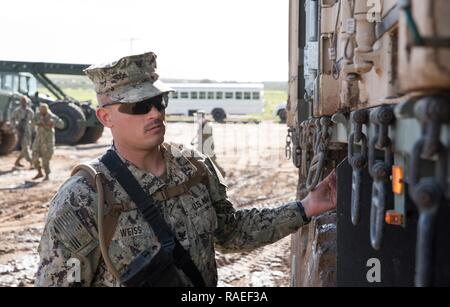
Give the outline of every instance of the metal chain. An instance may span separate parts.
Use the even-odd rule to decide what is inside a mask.
[[[305,185],[307,190],[310,191],[316,187],[323,175],[328,148],[331,137],[331,133],[329,132],[329,128],[332,123],[331,119],[328,117],[323,117],[320,119],[315,119],[315,124],[317,128],[315,137],[314,146],[314,156],[312,160],[309,168]]]
[[[292,128],[289,128],[288,131],[286,138],[285,155],[286,159],[289,160],[291,159],[292,155],[291,143],[292,137]]]
[[[351,219],[354,226],[358,225],[360,218],[360,210],[362,194],[362,187],[363,171],[367,164],[368,157],[367,156],[367,137],[362,131],[363,125],[368,123],[368,110],[359,110],[352,113],[351,118],[353,125],[353,131],[350,135],[348,141],[348,161],[352,168],[352,183],[351,206]],[[361,149],[359,153],[354,153],[354,145],[361,142]]]
[[[292,132],[292,144],[293,152],[292,159],[293,163],[296,168],[300,168],[301,166],[301,156],[300,139],[300,135],[302,132],[300,126],[299,129],[294,128]]]
[[[308,120],[301,123],[301,127],[302,131],[300,143],[301,153],[301,175],[306,178],[308,171],[309,167],[311,158],[311,152],[313,148],[314,130],[313,124],[312,120]]]
[[[383,106],[370,111],[370,122],[375,125],[375,133],[369,141],[369,153],[368,158],[369,172],[373,180],[371,201],[370,224],[370,231],[371,245],[375,250],[379,250],[381,246],[383,236],[385,211],[387,199],[387,185],[390,179],[392,165],[393,163],[393,144],[388,135],[390,125],[392,125],[395,119],[393,108],[389,106]],[[376,159],[375,149],[384,150],[384,160]]]

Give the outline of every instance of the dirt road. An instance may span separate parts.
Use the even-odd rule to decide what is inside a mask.
[[[0,158],[0,286],[31,286],[34,281],[34,276],[39,259],[37,250],[50,200],[58,188],[68,176],[73,166],[80,162],[87,161],[101,154],[112,142],[110,131],[106,131],[97,144],[82,145],[73,147],[67,146],[57,146],[54,157],[51,162],[52,173],[50,182],[32,181],[35,171],[27,168],[17,169],[12,168],[17,152]],[[284,142],[286,134],[286,126],[267,122],[256,124],[213,124],[217,158],[227,173],[226,178],[229,189],[229,196],[236,208],[259,207],[271,207],[294,199],[297,176],[292,163],[284,158]],[[250,253],[216,254],[219,271],[219,286],[288,286],[290,278],[289,273],[289,255],[290,239],[288,237],[272,245],[260,248]],[[195,126],[190,123],[169,123],[165,139],[188,145],[195,134]]]

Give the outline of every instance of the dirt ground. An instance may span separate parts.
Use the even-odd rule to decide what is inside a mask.
[[[96,144],[73,146],[57,146],[51,165],[52,170],[51,181],[45,182],[30,180],[36,173],[27,167],[19,169],[12,168],[17,152],[0,157],[0,286],[31,286],[34,282],[34,276],[39,259],[37,249],[43,229],[49,202],[58,188],[69,175],[70,171],[77,163],[87,161],[101,154],[111,144],[112,138],[108,130]],[[253,207],[274,207],[295,198],[297,174],[293,164],[284,158],[284,149],[286,134],[286,126],[269,122],[262,122],[258,124],[213,124],[215,145],[218,161],[227,173],[228,195],[237,209]],[[290,286],[290,265],[289,260],[290,236],[274,244],[246,253],[222,254],[216,253],[219,275],[219,286]],[[189,144],[195,133],[194,123],[168,123],[166,140],[185,144]]]

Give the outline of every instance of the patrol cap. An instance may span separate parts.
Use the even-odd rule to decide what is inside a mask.
[[[116,61],[110,63],[97,65],[92,65],[84,70],[86,74],[94,84],[96,93],[102,95],[108,96],[112,102],[125,103],[133,103],[148,99],[162,94],[175,91],[158,79],[159,77],[156,71],[156,54],[151,51],[146,53],[123,57]]]

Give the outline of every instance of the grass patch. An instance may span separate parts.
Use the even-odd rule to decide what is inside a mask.
[[[83,89],[77,89],[69,88],[64,90],[66,94],[75,99],[81,101],[85,101],[90,100],[95,107],[98,105],[95,91],[91,90]]]
[[[63,88],[63,90],[66,94],[67,95],[79,101],[85,101],[90,100],[93,106],[96,107],[98,104],[95,91],[89,89],[77,88]],[[47,94],[53,97],[53,95],[45,88],[41,87],[37,89],[39,92]]]
[[[274,120],[279,121],[279,118],[273,115],[273,112],[277,105],[279,104],[287,101],[287,92],[279,90],[272,90],[270,91],[265,91],[264,94],[264,112],[260,114],[252,114],[248,115],[253,119],[258,120]]]

